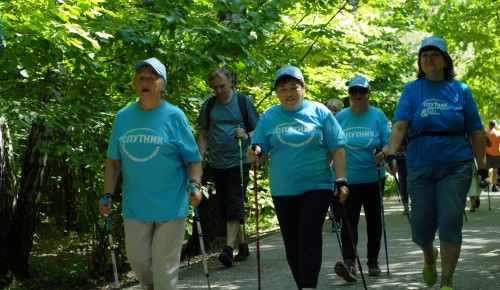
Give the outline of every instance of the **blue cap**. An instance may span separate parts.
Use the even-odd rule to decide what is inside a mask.
[[[304,78],[300,70],[300,69],[297,68],[288,64],[286,65],[282,67],[276,72],[274,84],[276,87],[276,81],[283,76],[288,75],[289,75],[298,80],[304,81]]]
[[[365,88],[370,88],[369,82],[368,81],[366,77],[357,75],[349,81],[348,89],[349,88],[357,86]]]
[[[430,36],[432,37],[425,38],[422,42],[420,49],[421,50],[426,47],[431,46],[433,46],[437,48],[443,52],[448,52],[447,46],[445,40],[436,36]]]
[[[140,67],[145,66],[150,66],[155,70],[158,75],[162,77],[165,81],[167,81],[167,77],[166,68],[159,60],[153,57],[137,63],[135,67],[136,72]]]

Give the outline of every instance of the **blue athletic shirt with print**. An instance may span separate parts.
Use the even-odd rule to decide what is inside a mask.
[[[208,146],[209,149],[210,167],[218,169],[225,169],[239,166],[240,162],[240,153],[238,140],[233,138],[236,128],[244,128],[244,121],[238,105],[238,98],[236,92],[233,92],[233,96],[229,103],[225,104],[221,104],[217,99],[211,113],[210,128],[207,128],[206,108],[209,100],[204,103],[199,117],[198,124],[201,129],[209,131]],[[259,119],[259,116],[250,98],[245,95],[248,115],[248,122],[255,128]],[[242,140],[242,157],[243,163],[250,163],[246,156],[245,151],[251,140],[246,141]]]
[[[288,196],[299,195],[311,190],[322,189],[333,189],[333,172],[329,162],[328,151],[336,149],[347,143],[345,137],[333,114],[323,105],[316,102],[305,100],[303,104],[298,110],[286,110],[280,105],[272,106],[262,114],[253,135],[252,144],[258,144],[265,153],[270,153],[270,171],[269,175],[271,196]]]
[[[150,111],[144,111],[139,108],[138,102],[133,103],[119,111],[115,118],[108,147],[107,157],[114,160],[121,160],[123,179],[123,217],[136,220],[147,221],[168,221],[188,216],[189,211],[189,204],[187,192],[188,179],[187,170],[183,162],[201,162],[201,157],[186,117],[180,109],[163,100],[162,105]]]
[[[346,136],[348,142],[345,146],[346,154],[346,161],[347,177],[350,184],[359,184],[375,182],[379,179],[378,167],[375,161],[373,152],[377,147],[380,149],[388,144],[388,140],[390,135],[390,129],[388,120],[384,113],[376,108],[369,106],[366,112],[359,114],[354,113],[350,108],[346,108],[337,114],[336,117]],[[385,170],[382,163],[380,166],[380,178],[385,177]]]
[[[425,78],[412,81],[405,86],[395,112],[393,122],[402,121],[409,121],[409,133],[410,141],[407,148],[406,162],[408,167],[417,166],[426,166],[455,163],[474,159],[470,142],[465,138],[465,134],[482,129],[483,127],[474,99],[468,86],[456,80],[433,81]],[[418,135],[424,132],[451,132],[457,134],[451,135]]]

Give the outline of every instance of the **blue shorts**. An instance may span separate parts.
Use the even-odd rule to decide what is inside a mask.
[[[462,243],[462,236],[463,216],[466,204],[467,194],[471,184],[472,178],[472,161],[466,161],[464,162],[444,165],[428,166],[420,166],[408,168],[408,190],[410,194],[411,202],[411,217],[412,239],[417,245],[422,246],[427,245],[435,239],[436,232],[439,228],[439,237],[440,241],[451,243]]]

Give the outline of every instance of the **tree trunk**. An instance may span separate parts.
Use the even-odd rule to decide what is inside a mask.
[[[15,178],[10,170],[11,156],[8,149],[9,139],[8,128],[0,117],[0,221],[0,286],[2,286],[2,282],[10,283],[7,281],[1,281],[2,279],[7,276],[10,269],[8,258],[8,234],[12,216],[11,215],[12,211],[11,200],[7,190],[15,188]]]
[[[47,131],[45,125],[33,125],[30,133],[22,170],[20,188],[10,229],[9,254],[9,261],[12,272],[16,278],[22,280],[30,277],[28,266],[28,260],[31,252],[35,227],[38,215],[37,201],[38,201],[43,180],[43,175],[46,163],[47,155],[40,150],[42,142],[47,139]]]
[[[76,209],[76,194],[78,189],[75,185],[75,181],[79,178],[78,174],[76,173],[76,169],[71,166],[67,161],[67,154],[64,154],[63,160],[61,164],[62,170],[62,187],[64,194],[64,203],[65,207],[66,223],[65,230],[68,231],[79,230],[77,227],[78,223]]]
[[[32,248],[36,222],[38,217],[38,209],[37,205],[41,192],[41,188],[43,184],[43,178],[47,160],[47,154],[42,151],[43,147],[46,147],[49,140],[49,135],[47,127],[43,124],[33,123],[27,144],[22,167],[19,191],[15,203],[13,216],[9,231],[8,253],[9,257],[9,262],[12,274],[19,280],[23,280],[30,277],[29,266],[29,258]],[[41,93],[39,102],[48,103],[52,96],[48,94]],[[45,79],[50,80],[55,78],[56,74],[49,70],[46,74]]]

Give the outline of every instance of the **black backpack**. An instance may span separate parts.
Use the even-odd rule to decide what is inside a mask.
[[[246,101],[246,97],[245,95],[238,92],[237,91],[238,105],[239,109],[242,115],[246,132],[250,132],[256,129],[249,125],[247,106]],[[212,110],[215,105],[216,100],[217,96],[213,96],[209,98],[206,108],[206,114],[207,128],[210,129],[210,115]]]

